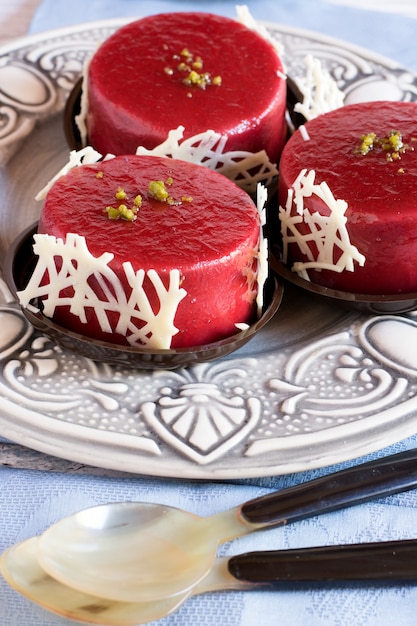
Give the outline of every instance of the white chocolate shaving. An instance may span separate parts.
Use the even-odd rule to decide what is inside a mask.
[[[309,280],[307,269],[314,269],[318,270],[325,269],[337,272],[348,271],[355,271],[354,261],[363,266],[366,259],[350,241],[345,213],[348,206],[347,202],[341,199],[336,199],[325,181],[319,184],[315,183],[316,171],[303,169],[298,176],[289,190],[285,208],[280,205],[279,212],[283,245],[283,262],[287,262],[289,244],[295,243],[303,254],[307,257],[308,261],[294,263],[292,270],[300,274],[304,279]],[[330,215],[326,216],[322,215],[317,212],[311,213],[308,207],[308,201],[314,194],[326,204],[330,211]],[[301,223],[308,225],[309,230],[308,234],[302,234],[298,228]],[[314,254],[308,243],[313,242],[318,252]],[[341,254],[338,260],[334,262],[335,253],[337,249]],[[292,210],[295,205],[296,213],[292,216]]]
[[[38,201],[43,200],[53,185],[59,178],[67,173],[74,168],[84,164],[89,164],[98,162],[101,159],[102,155],[91,147],[89,146],[77,151],[74,150],[70,152],[69,159],[66,165],[58,171],[56,175],[47,183],[44,188],[39,191],[35,198]]]
[[[256,21],[251,14],[247,5],[236,5],[236,12],[238,21],[251,30],[255,31],[272,45],[275,49],[277,53],[280,57],[283,56],[284,51],[284,47],[282,43],[271,36],[266,27]]]
[[[299,128],[300,133],[304,141],[309,141],[310,139],[310,137],[306,127],[304,126],[306,125],[301,125]]]
[[[339,108],[343,106],[345,94],[339,89],[336,82],[331,76],[329,72],[322,67],[320,60],[308,54],[305,59],[306,70],[306,74],[304,79],[297,78],[296,82],[303,96],[303,103],[295,103],[294,111],[301,113],[306,120],[310,120],[323,114]]]
[[[260,230],[259,245],[258,260],[257,281],[258,289],[256,301],[257,305],[257,311],[258,319],[261,315],[264,301],[264,286],[268,276],[269,267],[268,260],[268,242],[263,233],[263,227],[266,223],[266,204],[268,193],[267,189],[259,182],[257,189],[257,207],[260,219]]]
[[[239,331],[245,331],[249,329],[250,327],[250,325],[246,323],[236,323],[235,326]]]
[[[35,298],[42,298],[43,312],[47,317],[53,317],[57,307],[68,306],[71,313],[79,318],[82,323],[87,323],[86,310],[93,309],[102,332],[112,332],[109,317],[110,312],[116,312],[120,315],[116,331],[124,336],[131,345],[157,349],[170,349],[172,338],[178,331],[173,323],[179,303],[188,293],[180,286],[181,278],[179,270],[172,270],[169,275],[169,287],[165,287],[160,277],[155,270],[142,270],[134,271],[130,262],[123,264],[124,272],[131,291],[128,297],[120,280],[109,265],[114,256],[112,253],[105,253],[99,257],[94,257],[89,251],[84,237],[76,234],[68,233],[65,241],[50,235],[38,234],[34,236],[34,253],[39,257],[34,271],[26,288],[18,293],[19,302],[24,307],[31,307],[30,301]],[[158,296],[160,306],[156,314],[152,308],[143,285],[145,275],[149,278]],[[93,275],[104,293],[104,299],[100,299],[90,285],[89,280]],[[69,287],[71,295],[63,296],[61,291]],[[63,260],[59,270],[56,265],[56,258]],[[49,278],[47,284],[42,284],[47,271]]]
[[[269,185],[278,173],[276,166],[270,162],[264,149],[257,153],[242,151],[223,151],[228,138],[212,130],[208,130],[181,141],[185,130],[183,126],[179,126],[178,128],[170,131],[166,140],[154,148],[149,150],[141,146],[136,149],[136,155],[154,155],[177,159],[202,165],[217,171],[233,181],[240,187],[249,193],[255,193],[259,182]]]

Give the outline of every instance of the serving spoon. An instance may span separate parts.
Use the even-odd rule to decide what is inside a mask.
[[[271,589],[296,588],[301,584],[368,583],[403,583],[417,582],[417,540],[409,540],[362,544],[356,544],[248,553],[228,558],[216,558],[209,572],[200,583],[183,593],[155,601],[133,602],[121,602],[84,593],[66,586],[49,576],[41,567],[37,558],[39,537],[35,537],[10,547],[0,556],[0,572],[12,587],[37,604],[56,614],[85,623],[109,626],[132,626],[160,619],[174,612],[191,596],[214,591],[227,590],[247,590],[259,588]]]
[[[149,601],[185,592],[199,582],[208,572],[214,561],[218,545],[227,540],[264,528],[285,524],[411,488],[417,485],[417,450],[411,450],[356,466],[260,497],[233,508],[208,517],[200,517],[174,507],[149,503],[127,502],[96,506],[66,517],[49,528],[39,538],[38,559],[41,566],[49,575],[66,585],[89,594],[126,602]]]

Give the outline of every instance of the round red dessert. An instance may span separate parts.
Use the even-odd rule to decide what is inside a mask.
[[[142,345],[154,348],[172,348],[202,345],[235,334],[239,323],[251,323],[256,317],[257,278],[261,229],[259,211],[248,195],[220,174],[203,167],[172,159],[132,155],[76,167],[57,180],[48,192],[40,218],[34,253],[41,253],[42,266],[33,276],[44,277],[37,294],[43,298],[45,310],[58,323],[81,334],[119,344]],[[75,252],[70,258],[60,256],[61,243],[81,251],[80,236],[84,238],[90,257]],[[107,264],[100,266],[100,256]]]
[[[285,112],[286,104],[286,83],[281,62],[274,47],[259,34],[233,19],[206,13],[182,12],[149,16],[122,27],[106,40],[95,53],[88,68],[87,93],[88,108],[87,121],[89,143],[101,153],[125,154],[135,153],[138,145],[150,149],[165,141],[170,130],[184,126],[184,139],[211,129],[228,138],[225,151],[243,150],[254,153],[265,150],[271,162],[276,164],[286,136]]]
[[[411,293],[417,290],[417,204],[415,192],[417,185],[417,103],[383,101],[357,104],[346,106],[308,122],[291,137],[282,154],[279,177],[279,203],[284,255],[289,266],[308,277],[312,281],[328,287],[356,293],[377,294]],[[337,201],[337,210],[332,199]],[[314,188],[310,187],[314,178]]]

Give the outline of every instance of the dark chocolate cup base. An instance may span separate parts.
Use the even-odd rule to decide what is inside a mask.
[[[272,270],[285,281],[292,284],[308,293],[320,296],[326,299],[330,302],[345,308],[370,313],[382,315],[397,314],[409,312],[417,309],[417,291],[412,293],[404,294],[367,294],[346,292],[326,287],[313,282],[302,279],[286,265],[282,262],[280,245],[276,243],[271,246],[270,263]]]
[[[262,316],[245,330],[240,331],[230,337],[213,343],[187,348],[157,350],[116,344],[98,340],[76,333],[57,324],[43,314],[41,310],[34,312],[22,306],[22,312],[30,324],[38,331],[48,336],[56,343],[68,350],[90,359],[137,369],[173,369],[213,360],[226,356],[242,347],[272,319],[280,307],[283,295],[283,285],[274,275],[267,280],[265,288],[265,304]],[[37,230],[37,224],[34,224],[21,233],[11,245],[6,256],[4,267],[5,278],[11,292],[17,297],[17,292],[25,288],[36,264],[36,257],[33,251],[33,236]]]

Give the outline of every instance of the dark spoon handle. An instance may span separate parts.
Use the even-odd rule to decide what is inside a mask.
[[[352,544],[345,545],[248,553],[230,558],[228,562],[228,568],[233,577],[240,580],[257,583],[272,583],[274,587],[290,582],[304,583],[313,582],[345,582],[366,581],[417,582],[417,539],[376,543]]]
[[[241,506],[241,515],[247,521],[254,524],[280,525],[306,518],[370,500],[378,497],[385,496],[417,487],[417,449],[407,451],[375,460],[334,473],[249,501]]]

